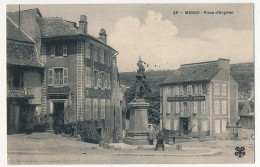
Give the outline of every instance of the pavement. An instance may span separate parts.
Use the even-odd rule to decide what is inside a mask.
[[[76,138],[53,134],[53,133],[48,132],[46,133],[34,133],[29,135],[21,134],[8,135],[7,138],[8,143],[7,148],[8,155],[7,159],[9,164],[86,164],[159,164],[157,163],[164,164],[203,163],[254,163],[254,140],[243,140],[239,141],[225,140],[216,140],[201,142],[197,141],[178,143],[175,145],[165,145],[165,151],[158,150],[153,152],[154,145],[139,146],[134,146],[121,143],[113,143],[107,144],[107,148],[100,147],[96,144],[83,142]],[[246,149],[246,155],[240,158],[234,155],[235,149],[238,146],[244,146]],[[180,144],[182,145],[182,151],[176,150],[176,145]]]

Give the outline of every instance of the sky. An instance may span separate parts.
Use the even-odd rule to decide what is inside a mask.
[[[219,58],[229,58],[231,63],[254,62],[254,49],[253,4],[130,4],[123,4],[117,5],[113,5],[21,5],[21,10],[35,8],[39,9],[43,17],[61,17],[66,20],[73,21],[78,23],[80,15],[87,15],[88,21],[88,33],[96,37],[101,28],[105,28],[108,36],[108,44],[119,52],[117,59],[118,67],[120,72],[130,72],[134,71],[138,68],[136,64],[138,60],[139,56],[146,62],[146,70],[154,70],[177,69],[182,64],[216,60]],[[229,11],[233,14],[204,14],[204,11]],[[7,12],[18,11],[18,5],[7,5]],[[186,11],[199,11],[202,13],[196,14],[180,14]],[[174,11],[178,11],[178,14],[173,14]]]

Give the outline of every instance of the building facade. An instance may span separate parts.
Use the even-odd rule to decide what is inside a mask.
[[[37,59],[37,55],[35,43],[30,37],[19,28],[19,25],[15,24],[9,17],[6,21],[7,25],[7,133],[9,134],[25,132],[27,123],[26,116],[28,113],[28,111],[36,111],[39,115],[41,112],[41,94],[43,75],[43,67]]]
[[[115,139],[116,129],[121,129],[116,126],[117,118],[118,110],[120,110],[120,101],[119,94],[120,90],[118,78],[117,59],[118,52],[107,44],[107,37],[106,30],[102,28],[99,33],[99,37],[94,37],[88,33],[88,24],[86,15],[81,15],[79,21],[78,25],[74,22],[67,21],[60,18],[53,17],[49,18],[44,18],[38,9],[33,9],[20,12],[21,22],[21,26],[31,37],[35,39],[39,55],[38,58],[44,66],[44,70],[42,86],[41,111],[47,118],[46,122],[50,128],[72,124],[84,129],[84,121],[92,121],[97,131],[105,142],[111,142]],[[8,13],[9,17],[16,19],[17,12],[12,13]],[[32,22],[30,27],[24,23]]]
[[[194,137],[205,136],[225,136],[227,132],[225,127],[228,125],[235,125],[238,120],[238,85],[237,83],[230,74],[230,67],[229,60],[225,59],[218,59],[220,60],[207,62],[188,64],[181,65],[179,69],[173,72],[163,83],[160,88],[161,104],[160,113],[161,111],[161,129],[163,128],[176,131],[176,135],[179,136],[190,135]]]

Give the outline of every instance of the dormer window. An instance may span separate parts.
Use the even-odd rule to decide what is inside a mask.
[[[64,56],[63,57],[67,56],[67,44],[65,43],[57,43],[51,46],[51,57],[60,57]]]

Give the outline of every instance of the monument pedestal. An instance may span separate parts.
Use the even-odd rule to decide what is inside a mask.
[[[147,109],[149,105],[149,103],[147,103],[142,99],[138,99],[134,101],[136,102],[129,103],[130,110],[130,114],[129,129],[127,132],[127,137],[125,138],[125,142],[126,144],[135,145],[148,145],[148,136],[147,132],[148,128],[148,124]]]

